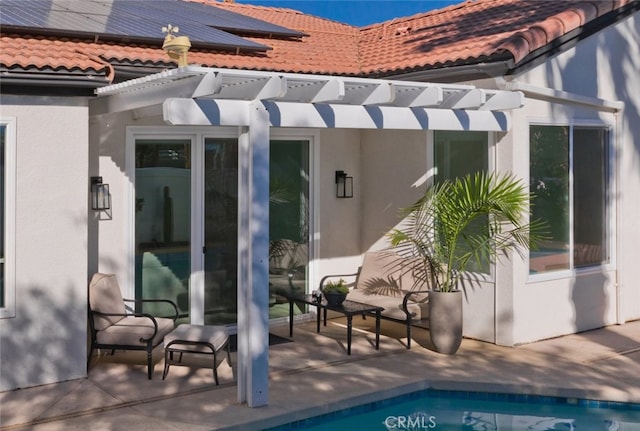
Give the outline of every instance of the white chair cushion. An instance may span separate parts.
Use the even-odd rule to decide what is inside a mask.
[[[98,331],[97,336],[97,342],[101,344],[133,345],[146,345],[139,340],[143,338],[147,339],[153,335],[154,327],[153,322],[148,317],[126,317],[102,331]],[[155,318],[158,325],[158,330],[152,342],[153,347],[160,344],[165,336],[173,330],[174,326],[173,320],[168,318]]]
[[[402,309],[403,296],[367,295],[360,289],[352,289],[346,299],[364,303],[384,307],[380,315],[399,320],[405,320],[407,316]],[[410,313],[414,314],[411,320],[420,320],[428,317],[428,302],[419,303],[408,301],[407,306]]]
[[[109,274],[95,273],[92,278],[89,287],[89,301],[91,310],[103,313],[108,313],[123,314],[126,310],[122,295],[115,274]],[[122,316],[110,316],[106,317],[102,316],[94,315],[94,324],[96,330],[101,331],[118,322],[124,317]]]

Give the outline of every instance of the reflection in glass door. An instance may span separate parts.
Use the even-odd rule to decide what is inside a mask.
[[[309,183],[310,176],[309,165],[309,141],[272,141],[270,145],[270,187],[269,260],[270,318],[289,316],[288,302],[283,295],[288,292],[304,293],[308,291],[307,286],[309,263],[310,204]],[[303,312],[306,310],[296,308],[295,312]]]
[[[237,317],[237,243],[238,209],[238,146],[237,139],[223,138],[205,138],[204,167],[204,298],[205,324],[235,324]]]
[[[171,299],[178,305],[182,319],[189,320],[189,278],[191,270],[190,258],[191,212],[191,141],[187,139],[161,140],[152,140],[136,140],[135,147],[135,286],[136,298],[151,299]],[[158,316],[167,315],[167,309],[158,303],[145,306],[142,311]]]
[[[270,263],[269,268],[270,318],[288,316],[288,304],[283,295],[286,290],[294,289],[302,292],[306,291],[309,255],[309,143],[305,141],[272,141],[270,147]],[[204,294],[205,324],[235,324],[237,317],[237,292],[238,148],[237,139],[221,138],[206,138],[205,142],[204,163],[204,277],[205,283]]]
[[[166,298],[177,302],[183,321],[189,321],[191,306],[204,311],[204,324],[235,324],[237,319],[238,187],[238,142],[236,138],[204,138],[203,178],[192,178],[191,155],[191,139],[137,139],[135,145],[135,284],[136,298],[153,299]],[[270,219],[269,276],[270,318],[288,316],[288,304],[283,294],[292,289],[301,292],[307,292],[310,223],[309,154],[309,141],[271,141],[270,152]],[[192,187],[201,180],[202,200],[203,224],[201,228],[191,229]],[[192,250],[191,234],[198,235],[203,234],[203,260],[192,265],[191,256],[200,250]],[[159,316],[166,314],[165,308],[154,304],[141,310]],[[189,284],[192,269],[202,268],[205,277],[192,279],[197,285]],[[197,297],[205,298],[203,302],[192,303],[190,293]],[[205,292],[203,297],[195,292]]]

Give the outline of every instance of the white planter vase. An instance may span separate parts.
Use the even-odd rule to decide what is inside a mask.
[[[433,291],[429,293],[429,328],[431,340],[434,347],[437,352],[445,354],[454,354],[460,346],[462,339],[463,318],[462,307],[462,291],[458,290],[451,292],[441,292]]]

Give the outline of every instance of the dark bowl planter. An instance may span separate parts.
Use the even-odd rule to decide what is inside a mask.
[[[324,296],[328,304],[332,306],[337,306],[342,304],[346,298],[348,294],[334,293],[324,293],[323,291],[323,296]]]

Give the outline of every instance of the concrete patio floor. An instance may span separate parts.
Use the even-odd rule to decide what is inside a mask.
[[[162,380],[163,361],[161,348],[153,354],[157,361],[153,380],[147,380],[144,354],[116,353],[115,357],[101,356],[92,362],[88,378],[0,393],[0,426],[2,430],[155,430],[160,431],[229,429],[260,430],[347,407],[427,388],[508,393],[521,393],[640,403],[640,321],[547,340],[511,348],[465,339],[458,353],[452,356],[441,355],[432,351],[427,330],[415,329],[411,351],[404,347],[403,326],[383,321],[380,351],[374,349],[375,336],[370,327],[372,320],[354,319],[354,337],[351,357],[346,354],[345,319],[334,319],[316,335],[313,321],[295,325],[293,342],[270,346],[270,368],[269,407],[250,408],[237,402],[233,371],[226,361],[219,366],[220,386],[214,385],[211,368],[172,367],[166,380]],[[277,326],[271,332],[288,338],[288,326]]]

